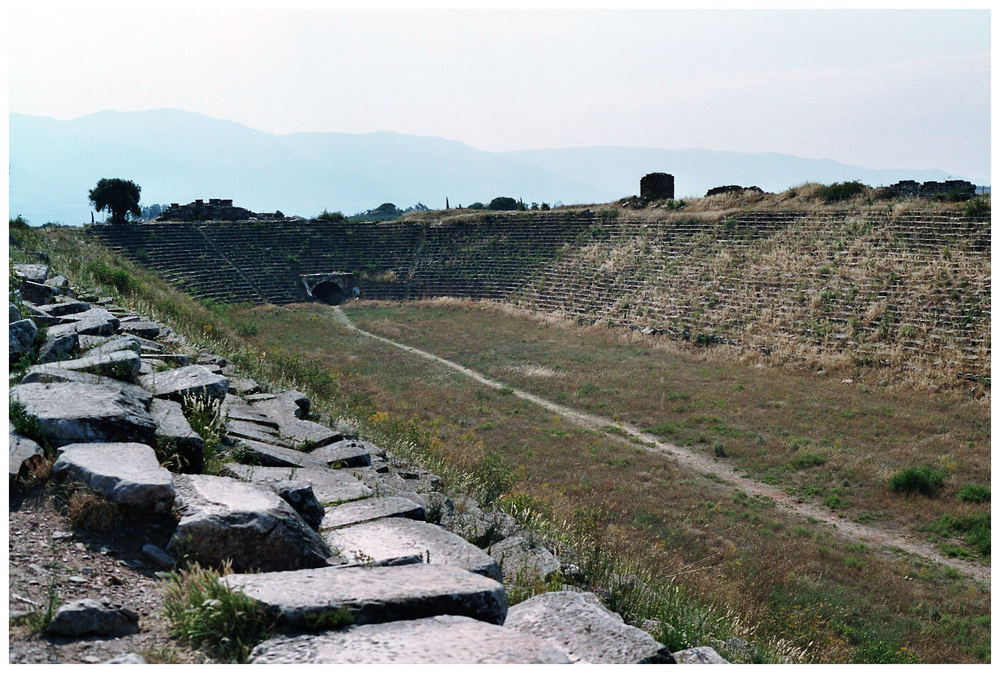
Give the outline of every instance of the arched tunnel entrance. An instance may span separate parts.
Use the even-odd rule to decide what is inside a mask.
[[[358,296],[358,290],[354,285],[352,273],[321,273],[319,274],[305,274],[300,277],[306,293],[309,299],[332,305],[336,305]]]

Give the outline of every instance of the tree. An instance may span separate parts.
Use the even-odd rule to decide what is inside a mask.
[[[98,212],[105,210],[109,211],[111,215],[110,222],[114,224],[124,224],[130,214],[136,217],[142,216],[139,202],[141,187],[131,181],[118,178],[111,179],[105,178],[99,181],[94,189],[89,191],[89,199]]]
[[[519,210],[519,205],[518,201],[511,197],[495,197],[490,203],[488,207],[491,210]]]

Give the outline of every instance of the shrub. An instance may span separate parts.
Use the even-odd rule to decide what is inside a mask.
[[[989,487],[976,484],[968,484],[960,489],[957,494],[958,499],[968,502],[973,502],[977,503],[990,502],[991,498],[991,490]]]
[[[340,211],[330,212],[324,209],[322,213],[315,218],[318,220],[332,222],[344,222],[348,219]]]
[[[946,476],[945,472],[927,465],[916,467],[908,468],[892,476],[889,481],[889,488],[896,493],[918,493],[932,498],[944,484]]]
[[[868,187],[859,181],[850,181],[842,183],[835,183],[821,188],[818,193],[821,200],[830,202],[843,201],[854,197],[864,192]]]
[[[244,663],[255,644],[269,637],[274,623],[257,601],[241,593],[235,592],[219,582],[219,573],[194,564],[182,571],[170,573],[164,581],[164,615],[170,623],[169,631],[172,636],[186,641],[195,647],[200,647],[222,661]],[[229,573],[232,567],[227,564],[223,569],[223,574]]]
[[[517,210],[519,207],[518,201],[511,197],[495,197],[489,204],[488,209],[493,210]]]
[[[991,211],[991,202],[990,198],[978,197],[970,200],[965,206],[962,214],[967,217],[977,217],[990,215]]]
[[[90,274],[94,281],[101,284],[115,288],[119,293],[127,293],[136,291],[138,288],[138,283],[125,269],[113,268],[101,261],[92,261],[85,267],[85,271]]]

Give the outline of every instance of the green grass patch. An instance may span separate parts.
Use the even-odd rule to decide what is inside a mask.
[[[889,481],[889,488],[893,493],[912,494],[918,493],[928,497],[934,497],[945,484],[946,473],[942,470],[926,465],[915,467],[907,468],[893,475]]]

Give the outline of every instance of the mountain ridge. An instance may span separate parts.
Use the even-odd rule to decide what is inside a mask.
[[[832,182],[857,179],[868,184],[890,184],[902,179],[937,180],[956,177],[935,169],[871,169],[843,164],[829,159],[808,159],[781,154],[598,145],[572,148],[486,152],[459,140],[403,134],[386,130],[359,134],[314,131],[274,134],[193,112],[163,108],[133,112],[101,111],[70,120],[16,113],[10,113],[10,216],[22,215],[34,225],[52,221],[72,225],[90,221],[87,193],[102,177],[124,177],[142,186],[142,204],[188,202],[198,198],[232,198],[236,204],[260,212],[281,212],[309,217],[326,210],[356,213],[389,201],[405,208],[418,202],[443,209],[446,196],[452,206],[509,195],[527,202],[603,203],[637,193],[639,177],[651,171],[674,173],[677,197],[700,196],[710,187],[726,184],[756,185],[768,191],[779,191],[804,182]]]

